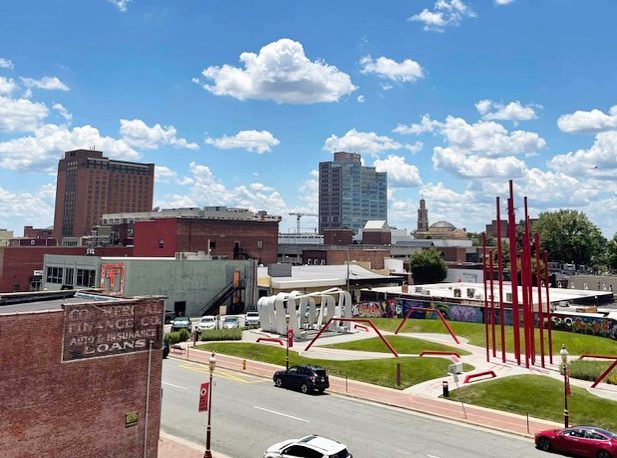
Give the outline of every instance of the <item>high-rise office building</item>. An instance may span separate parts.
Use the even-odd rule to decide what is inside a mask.
[[[67,237],[78,237],[87,235],[92,227],[100,223],[101,216],[105,213],[152,211],[154,172],[154,164],[149,164],[112,160],[103,156],[102,151],[86,150],[67,151],[64,157],[59,161],[56,194],[54,228],[54,237],[60,239]]]
[[[362,166],[360,154],[344,152],[335,152],[333,161],[319,163],[319,230],[344,228],[351,229],[356,232],[369,220],[387,220],[387,174],[383,172],[376,172],[375,168]]]

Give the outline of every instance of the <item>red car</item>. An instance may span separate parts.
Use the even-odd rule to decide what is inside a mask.
[[[591,426],[578,426],[570,428],[549,430],[540,432],[535,435],[535,444],[540,450],[560,452],[583,457],[598,458],[617,458],[617,434],[611,432],[603,429]]]

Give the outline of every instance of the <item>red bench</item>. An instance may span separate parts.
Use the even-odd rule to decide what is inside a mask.
[[[492,371],[486,371],[473,374],[469,374],[465,377],[464,382],[465,384],[470,382],[471,379],[489,375],[493,378],[497,377],[497,376],[494,371],[490,370]]]
[[[278,343],[282,346],[284,346],[284,343],[282,339],[270,338],[258,338],[257,341],[257,343],[262,342],[269,342]]]

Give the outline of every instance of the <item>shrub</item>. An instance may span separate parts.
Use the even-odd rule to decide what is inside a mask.
[[[581,380],[594,381],[612,364],[612,362],[600,361],[585,361],[578,360],[570,362],[570,376]],[[604,380],[604,382],[617,385],[617,370],[613,370]]]
[[[200,336],[200,341],[216,341],[237,340],[241,340],[242,336],[242,328],[233,328],[231,329],[217,329],[213,330],[201,331]]]
[[[186,341],[190,339],[191,335],[187,329],[181,329],[183,330],[166,333],[163,339],[171,346],[178,343]]]

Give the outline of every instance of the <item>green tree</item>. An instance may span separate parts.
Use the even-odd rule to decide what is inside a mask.
[[[596,266],[602,262],[602,257],[606,241],[598,227],[590,221],[584,213],[574,210],[561,210],[541,213],[532,228],[540,234],[542,248],[549,251],[549,260],[559,262],[580,264]]]
[[[610,241],[607,242],[606,247],[604,261],[605,267],[612,273],[617,272],[617,232]]]
[[[415,252],[410,257],[410,267],[415,285],[416,284],[438,283],[445,279],[447,274],[447,267],[439,251],[432,249]]]

